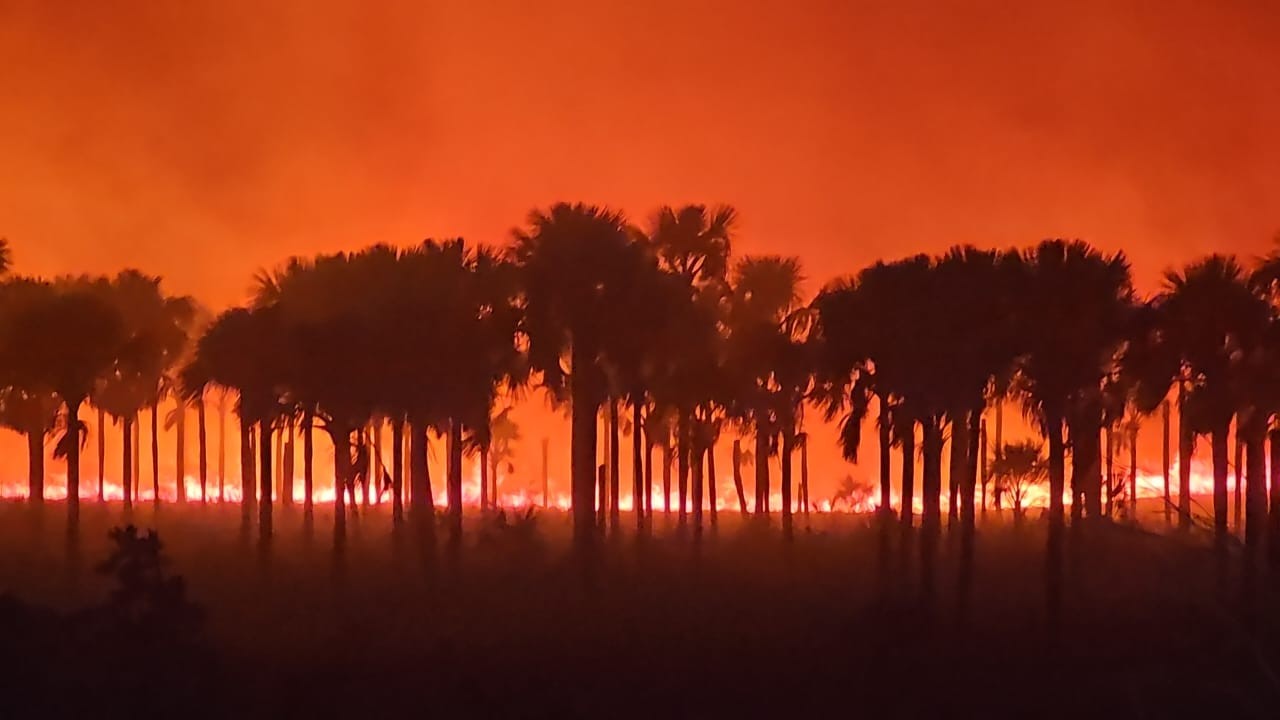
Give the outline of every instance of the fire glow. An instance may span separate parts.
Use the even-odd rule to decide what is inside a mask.
[[[500,491],[497,506],[510,509],[548,506],[565,512],[571,508],[570,494],[552,491],[545,504],[541,493],[524,488]],[[186,502],[193,504],[206,503],[241,503],[242,495],[238,480],[224,483],[220,491],[217,482],[210,482],[202,496],[199,478],[187,476],[185,480]],[[878,490],[852,500],[821,498],[811,503],[810,511],[822,513],[866,514],[877,510]],[[1164,482],[1162,474],[1139,471],[1137,475],[1137,493],[1139,500],[1164,498]],[[1191,476],[1191,496],[1211,496],[1213,491],[1212,472],[1207,468],[1194,466]],[[1027,489],[1023,501],[1024,510],[1046,508],[1050,504],[1047,484],[1038,484]],[[44,489],[44,500],[65,501],[67,494],[65,474],[49,474]],[[0,500],[27,500],[29,492],[26,482],[0,481]],[[467,507],[479,507],[481,498],[479,475],[474,474],[463,483],[463,504]],[[716,503],[717,512],[736,512],[739,507],[734,487],[721,487]],[[124,486],[117,480],[105,479],[102,489],[102,500],[109,503],[124,502]],[[678,510],[679,496],[673,491],[669,506],[659,487],[651,496],[651,506],[655,512]],[[317,504],[332,504],[336,498],[332,480],[316,486],[313,501]],[[97,501],[99,497],[97,478],[82,478],[80,495],[81,501]],[[135,503],[153,503],[156,499],[150,483],[143,480],[134,498]],[[392,505],[390,491],[377,492],[370,487],[368,506]],[[624,481],[618,507],[627,513],[634,510],[636,501]],[[176,503],[178,499],[175,485],[171,481],[160,485],[160,502]],[[292,502],[300,506],[305,500],[305,493],[301,483],[294,481]],[[1177,477],[1178,469],[1176,463],[1171,469],[1170,498],[1178,499]],[[447,495],[435,487],[436,508],[448,508]],[[364,506],[362,488],[357,485],[349,503]],[[923,501],[918,491],[912,502],[915,514],[923,512]],[[781,494],[776,492],[770,495],[770,507],[781,509]],[[896,490],[891,493],[891,504],[895,509],[901,506],[900,494]],[[753,493],[747,492],[747,509],[755,511]],[[1235,477],[1228,479],[1228,493],[1236,492]],[[949,495],[943,489],[942,506],[948,506]],[[1071,505],[1070,489],[1063,496],[1064,504]],[[991,507],[991,487],[988,486],[988,506]],[[794,511],[801,512],[800,504],[795,500]],[[1006,500],[1005,508],[1011,507],[1011,500]]]

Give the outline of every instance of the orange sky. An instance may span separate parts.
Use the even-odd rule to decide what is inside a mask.
[[[0,234],[10,238],[20,272],[111,271],[131,264],[166,276],[168,286],[218,307],[242,299],[253,270],[296,253],[447,235],[500,243],[529,208],[561,198],[613,203],[640,219],[659,203],[729,202],[742,211],[739,250],[798,253],[816,285],[877,257],[944,248],[951,243],[1025,244],[1048,235],[1076,236],[1131,252],[1139,280],[1150,289],[1163,268],[1209,250],[1264,253],[1280,225],[1280,6],[1261,2],[949,2],[474,1],[385,3],[281,2],[0,2]]]

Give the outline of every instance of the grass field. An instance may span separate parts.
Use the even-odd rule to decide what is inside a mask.
[[[464,546],[428,545],[413,528],[394,533],[387,512],[366,510],[351,521],[349,548],[339,560],[331,551],[331,516],[319,509],[309,532],[299,511],[277,510],[277,535],[268,550],[240,533],[238,507],[167,506],[135,509],[133,523],[160,531],[172,571],[186,577],[189,596],[205,610],[200,657],[89,646],[45,655],[37,635],[7,654],[28,669],[5,694],[17,707],[182,710],[188,715],[375,714],[559,717],[786,715],[836,710],[851,716],[1068,716],[1082,713],[1140,717],[1211,713],[1217,716],[1276,717],[1280,707],[1280,601],[1264,576],[1243,573],[1238,551],[1216,559],[1203,537],[1153,533],[1118,525],[1071,530],[1060,575],[1060,611],[1051,612],[1044,528],[1034,519],[1017,525],[991,516],[979,527],[971,563],[965,563],[960,539],[944,532],[930,563],[923,538],[849,515],[814,515],[788,545],[777,531],[722,513],[720,526],[697,541],[660,516],[651,537],[627,529],[610,539],[589,569],[568,554],[568,519],[556,512],[538,515],[534,524],[500,528],[492,517],[468,516]],[[108,553],[107,529],[123,522],[120,506],[85,504],[77,552],[68,552],[63,506],[52,502],[40,510],[0,503],[0,589],[28,603],[67,612],[103,601],[111,586],[92,566]]]

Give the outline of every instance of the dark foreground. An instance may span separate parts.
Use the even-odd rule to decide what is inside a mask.
[[[188,596],[204,611],[203,629],[183,641],[108,630],[78,631],[75,610],[103,602],[112,584],[92,568],[108,553],[107,529],[122,522],[121,507],[85,505],[80,543],[69,554],[61,505],[53,502],[41,511],[0,503],[0,592],[12,595],[0,603],[0,704],[6,717],[82,712],[227,716],[330,716],[350,714],[457,717],[788,716],[819,711],[870,717],[1001,716],[1280,717],[1280,602],[1265,578],[1242,572],[1238,549],[1217,562],[1201,538],[1163,537],[1113,525],[1070,533],[1057,592],[1048,581],[1042,526],[988,520],[980,529],[968,568],[958,538],[942,535],[931,572],[922,560],[923,539],[878,527],[866,518],[816,515],[789,546],[776,533],[722,514],[720,527],[697,543],[660,517],[651,539],[627,531],[606,543],[593,573],[568,558],[566,520],[554,512],[502,530],[492,518],[469,517],[466,544],[455,551],[441,538],[430,553],[416,531],[392,532],[388,514],[376,510],[352,521],[348,551],[340,561],[331,553],[331,516],[319,511],[309,534],[299,511],[277,512],[277,538],[267,552],[240,532],[236,507],[139,508],[132,521],[159,529],[173,572],[185,576]]]

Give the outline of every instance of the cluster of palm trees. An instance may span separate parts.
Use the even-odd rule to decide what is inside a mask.
[[[1191,524],[1189,471],[1196,436],[1211,437],[1216,534],[1227,535],[1228,435],[1233,426],[1247,460],[1247,544],[1258,546],[1268,519],[1280,525],[1276,482],[1268,503],[1265,446],[1280,455],[1280,258],[1267,258],[1248,272],[1231,257],[1209,256],[1169,275],[1161,293],[1145,301],[1136,294],[1124,254],[1106,254],[1080,241],[1048,240],[1028,249],[991,250],[959,245],[943,254],[880,262],[831,283],[805,304],[799,260],[776,255],[733,257],[736,212],[730,207],[663,207],[640,227],[607,207],[564,203],[533,212],[505,250],[448,240],[297,258],[258,276],[253,301],[203,322],[190,299],[163,296],[158,279],[127,271],[112,279],[7,280],[0,329],[4,421],[38,439],[60,421],[72,517],[77,494],[81,404],[90,402],[123,425],[126,445],[138,414],[168,393],[201,411],[211,388],[235,395],[241,427],[242,505],[247,523],[256,504],[262,537],[272,533],[272,438],[303,439],[305,509],[313,504],[313,431],[320,428],[334,444],[335,540],[341,544],[356,483],[386,480],[397,524],[407,515],[433,526],[437,502],[427,460],[427,432],[447,437],[446,523],[456,538],[462,527],[462,456],[479,454],[484,497],[496,497],[497,460],[512,451],[504,402],[537,383],[571,413],[571,493],[576,543],[589,547],[603,528],[620,525],[622,430],[630,427],[634,520],[642,531],[651,517],[656,450],[664,497],[670,498],[674,464],[680,526],[715,524],[718,495],[714,449],[725,429],[754,441],[751,452],[734,443],[732,476],[741,512],[750,511],[740,467],[754,457],[755,513],[766,520],[772,508],[768,457],[780,459],[781,528],[790,535],[795,507],[809,508],[806,464],[796,485],[792,456],[806,453],[805,411],[811,407],[839,423],[844,456],[857,461],[864,421],[876,411],[881,511],[890,512],[890,453],[901,452],[901,523],[912,526],[918,453],[923,530],[934,532],[946,513],[959,528],[973,529],[988,406],[1006,399],[1019,402],[1047,442],[1051,533],[1064,527],[1069,477],[1074,519],[1104,517],[1104,434],[1123,433],[1136,443],[1137,418],[1162,410],[1168,447],[1169,396],[1178,406],[1179,517]],[[385,422],[392,428],[391,469],[368,457],[366,428]],[[602,418],[606,461],[597,463]]]

